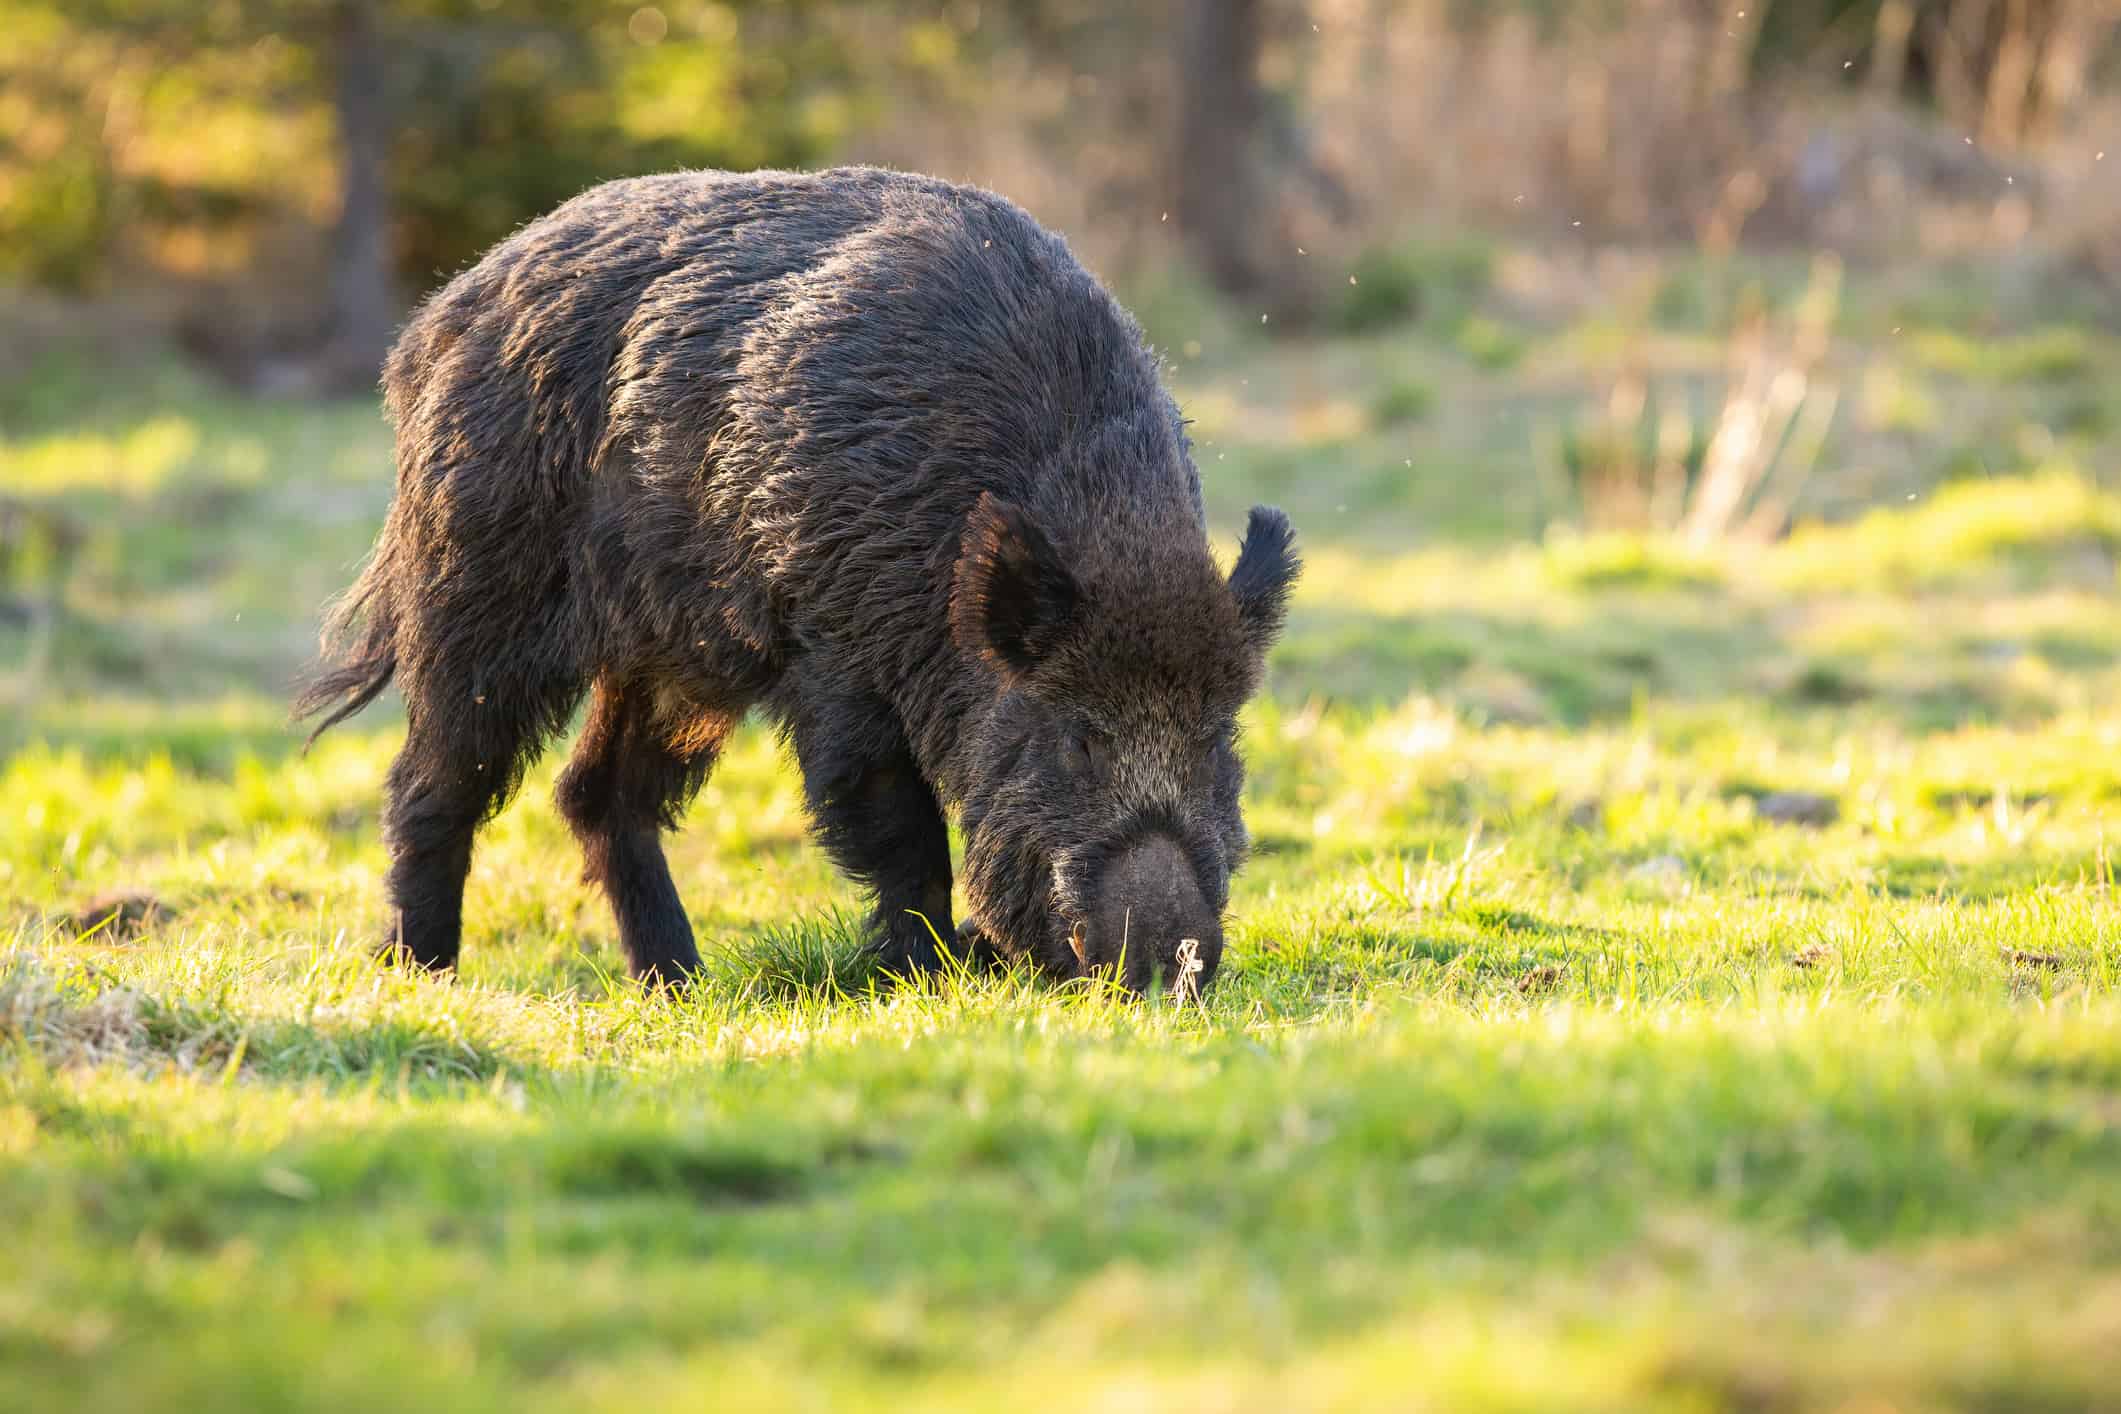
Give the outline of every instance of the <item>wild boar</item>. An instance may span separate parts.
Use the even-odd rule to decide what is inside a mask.
[[[817,841],[874,899],[875,942],[888,969],[937,967],[939,937],[970,957],[1030,958],[1061,977],[1104,968],[1138,991],[1159,976],[1205,986],[1220,961],[1230,877],[1247,855],[1235,717],[1258,685],[1299,567],[1286,517],[1255,507],[1229,575],[1217,569],[1184,424],[1138,327],[1056,237],[997,195],[916,175],[850,167],[813,174],[681,172],[600,185],[517,232],[424,303],[390,352],[382,380],[398,458],[395,498],[370,561],[327,620],[324,657],[296,705],[328,729],[398,681],[410,724],[385,786],[392,953],[428,968],[455,964],[473,838],[588,696],[587,720],[556,791],[638,978],[670,983],[692,974],[699,956],[661,847],[741,718],[758,707],[793,747]],[[969,919],[954,931],[947,809],[963,827]]]

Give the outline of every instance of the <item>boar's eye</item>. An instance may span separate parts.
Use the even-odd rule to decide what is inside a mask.
[[[1071,774],[1090,776],[1101,776],[1109,764],[1109,746],[1100,734],[1089,728],[1078,727],[1067,730],[1063,735],[1061,752],[1063,763]]]
[[[1211,786],[1229,769],[1235,764],[1233,730],[1225,725],[1209,736],[1195,762],[1196,783],[1205,787]]]

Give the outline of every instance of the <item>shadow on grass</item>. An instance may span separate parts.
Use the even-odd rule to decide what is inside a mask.
[[[427,1119],[325,1133],[265,1153],[186,1151],[148,1143],[154,1125],[132,1125],[126,1116],[94,1115],[99,1151],[112,1138],[128,1139],[133,1152],[120,1163],[78,1156],[73,1179],[93,1192],[92,1218],[120,1230],[147,1232],[176,1248],[209,1252],[245,1233],[395,1208],[423,1210],[434,1241],[495,1242],[510,1216],[528,1202],[575,1213],[608,1212],[614,1224],[627,1206],[648,1203],[694,1220],[717,1209],[791,1201],[802,1197],[823,1167],[876,1160],[879,1154],[788,1144],[780,1134],[737,1134],[631,1116],[605,1120],[576,1115],[566,1125],[536,1124],[513,1133],[467,1132]],[[652,1231],[630,1238],[614,1231],[605,1244],[647,1252],[657,1246]],[[57,1140],[70,1130],[57,1104],[39,1106],[41,1120]]]
[[[164,756],[181,771],[209,779],[228,780],[245,760],[276,767],[300,755],[307,732],[288,720],[281,705],[270,697],[237,701],[202,699],[113,697],[94,702],[32,707],[15,714],[0,714],[0,761],[34,744],[56,753],[77,753],[91,766],[138,763]],[[387,708],[375,709],[357,727],[341,727],[337,735],[396,733],[404,720],[393,699]]]
[[[2054,692],[2012,674],[2015,655],[1976,635],[1916,643],[1899,629],[1874,652],[1820,651],[1801,642],[1804,620],[1713,593],[1596,596],[1581,613],[1548,618],[1501,609],[1402,614],[1299,605],[1272,663],[1271,683],[1276,696],[1374,706],[1398,704],[1412,694],[1436,695],[1489,722],[1569,727],[1623,719],[1647,704],[1769,703],[1792,714],[1853,709],[1919,733],[2001,721],[2037,723],[2058,710]],[[0,724],[0,759],[33,744],[79,753],[92,764],[139,761],[159,755],[203,777],[226,778],[245,760],[278,766],[300,752],[303,736],[269,694],[233,700],[168,695],[35,705]],[[2094,631],[2051,630],[2025,645],[2062,677],[2099,673],[2112,664],[2111,646]],[[392,698],[352,732],[396,732],[403,717]]]
[[[2003,660],[1968,649],[1916,653],[1911,643],[1877,656],[1816,653],[1761,608],[1689,595],[1600,603],[1581,620],[1550,621],[1498,612],[1447,611],[1431,615],[1400,615],[1305,607],[1293,613],[1288,637],[1274,658],[1270,680],[1277,696],[1294,700],[1316,697],[1357,705],[1388,706],[1420,693],[1450,700],[1479,720],[1530,725],[1579,726],[1626,718],[1647,704],[1770,703],[1791,713],[1852,708],[1891,719],[1907,731],[1926,732],[2001,721],[2036,722],[2052,716],[2058,704],[2042,691],[2009,680]],[[2109,663],[2078,644],[2058,667],[2092,669]]]
[[[1427,990],[1446,978],[1446,991],[1471,992],[1516,988],[1528,973],[1544,969],[1559,971],[1610,948],[1622,935],[1604,929],[1554,922],[1500,904],[1472,903],[1447,911],[1412,915],[1390,914],[1329,923],[1304,936],[1277,938],[1271,926],[1251,928],[1238,941],[1233,966],[1248,986],[1288,1004],[1290,994],[1303,994],[1312,1005],[1323,998],[1355,998],[1395,982],[1414,982]]]
[[[354,1021],[314,1013],[301,1018],[247,1015],[217,1002],[159,998],[102,982],[90,968],[79,974],[51,975],[22,960],[0,960],[0,1042],[13,1042],[55,1066],[117,1062],[138,1068],[305,1083],[321,1081],[334,1088],[389,1085],[405,1090],[429,1090],[545,1073],[542,1066],[492,1042],[464,1035],[452,1016],[373,1016]]]

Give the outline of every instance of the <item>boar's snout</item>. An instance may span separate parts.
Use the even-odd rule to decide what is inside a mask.
[[[1099,884],[1091,916],[1077,934],[1084,970],[1113,972],[1127,989],[1142,994],[1152,985],[1205,989],[1218,967],[1223,945],[1219,911],[1209,902],[1186,851],[1170,835],[1152,834],[1127,847],[1112,859]]]

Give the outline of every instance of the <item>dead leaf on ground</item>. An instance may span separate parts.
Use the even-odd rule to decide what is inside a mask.
[[[174,912],[155,895],[142,891],[121,891],[100,896],[79,908],[67,919],[68,924],[76,935],[95,934],[98,938],[116,940],[133,936],[151,924],[171,916]]]
[[[2002,951],[2005,959],[2016,966],[2049,970],[2062,970],[2066,965],[2067,959],[2059,953],[2032,951],[2006,948]]]
[[[1532,967],[1520,977],[1515,987],[1519,993],[1529,995],[1547,990],[1559,982],[1562,976],[1562,969],[1557,965],[1548,964]]]
[[[1759,818],[1776,824],[1790,824],[1809,827],[1823,827],[1835,822],[1839,815],[1839,803],[1832,797],[1808,792],[1792,791],[1777,791],[1763,795],[1755,802],[1755,810]]]

